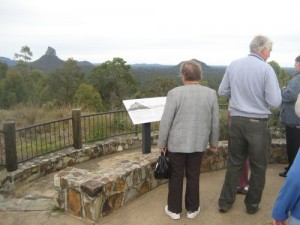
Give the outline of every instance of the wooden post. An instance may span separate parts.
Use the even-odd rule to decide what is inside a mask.
[[[82,147],[82,139],[81,122],[81,109],[72,109],[72,118],[73,136],[73,145],[75,149],[81,149]]]
[[[3,123],[4,138],[5,146],[5,150],[6,168],[9,173],[18,169],[17,157],[16,144],[16,133],[15,122],[13,121],[8,121]]]

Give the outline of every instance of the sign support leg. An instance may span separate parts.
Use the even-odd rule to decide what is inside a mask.
[[[151,153],[151,123],[143,123],[142,126],[142,153],[144,154]]]

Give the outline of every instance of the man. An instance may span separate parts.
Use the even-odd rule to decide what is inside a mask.
[[[229,136],[231,143],[228,151],[227,168],[225,179],[219,199],[219,211],[224,213],[228,211],[235,201],[236,195],[236,186],[242,170],[245,159],[249,157],[251,173],[249,183],[249,188],[244,200],[246,207],[247,213],[253,214],[258,211],[265,183],[265,178],[269,155],[269,150],[271,142],[271,137],[268,125],[268,116],[271,114],[270,107],[278,107],[281,102],[281,93],[277,78],[273,68],[265,61],[270,57],[270,53],[272,49],[272,43],[266,36],[255,36],[250,45],[250,54],[246,57],[233,61],[226,70],[219,88],[218,93],[221,96],[230,99],[229,106],[230,117]]]

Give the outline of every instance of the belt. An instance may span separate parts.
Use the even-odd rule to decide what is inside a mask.
[[[268,118],[249,118],[249,121],[252,122],[263,122],[268,121]]]
[[[250,118],[248,119],[253,120],[264,121],[268,121],[268,118]]]
[[[251,122],[255,122],[268,121],[268,118],[256,118],[246,117],[236,116],[232,116],[238,118],[245,119],[249,120]]]

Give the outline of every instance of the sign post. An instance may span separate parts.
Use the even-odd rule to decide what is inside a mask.
[[[123,100],[123,103],[125,106],[133,123],[133,124],[137,125],[138,124],[142,124],[142,150],[143,154],[146,154],[151,152],[151,122],[154,122],[162,120],[161,119],[165,104],[166,100],[166,97],[157,97],[153,98],[133,99],[127,100]]]
[[[142,153],[144,154],[151,153],[151,124],[149,123],[143,123],[142,126]]]

